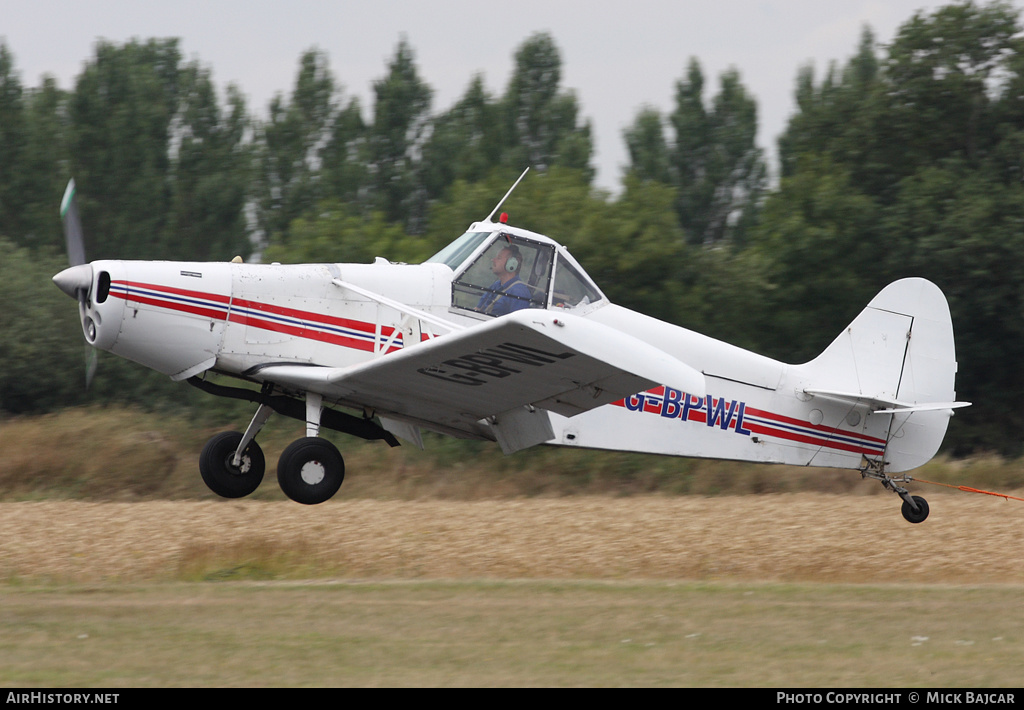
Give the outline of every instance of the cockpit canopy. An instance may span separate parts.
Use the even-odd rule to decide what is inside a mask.
[[[504,225],[478,224],[426,261],[446,264],[453,270],[452,307],[491,316],[499,316],[525,308],[554,308],[581,309],[605,298],[565,249],[548,238],[504,227]]]

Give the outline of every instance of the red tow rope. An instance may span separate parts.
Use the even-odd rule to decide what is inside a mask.
[[[1007,500],[1013,499],[1019,501],[1024,501],[1024,498],[1018,497],[996,492],[987,491],[966,486],[960,486],[930,481],[918,478],[910,478],[917,482],[953,488],[961,491],[989,495],[1003,498]]]

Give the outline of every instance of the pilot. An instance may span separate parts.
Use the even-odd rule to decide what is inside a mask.
[[[492,260],[491,272],[498,278],[482,296],[478,304],[478,310],[491,315],[500,316],[529,306],[531,292],[528,286],[518,278],[522,263],[522,256],[518,247],[511,245],[503,248]]]

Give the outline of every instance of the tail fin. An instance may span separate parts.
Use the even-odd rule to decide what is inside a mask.
[[[804,366],[806,394],[844,401],[867,409],[872,416],[890,416],[885,459],[887,471],[905,471],[924,464],[934,456],[942,442],[953,409],[969,403],[955,402],[954,379],[957,368],[951,319],[946,299],[938,287],[924,279],[910,278],[897,281],[884,288],[821,355]]]

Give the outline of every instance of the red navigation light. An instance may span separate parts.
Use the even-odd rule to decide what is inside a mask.
[[[500,223],[505,224],[507,224],[508,220],[508,213],[503,211],[500,215],[499,219]]]

